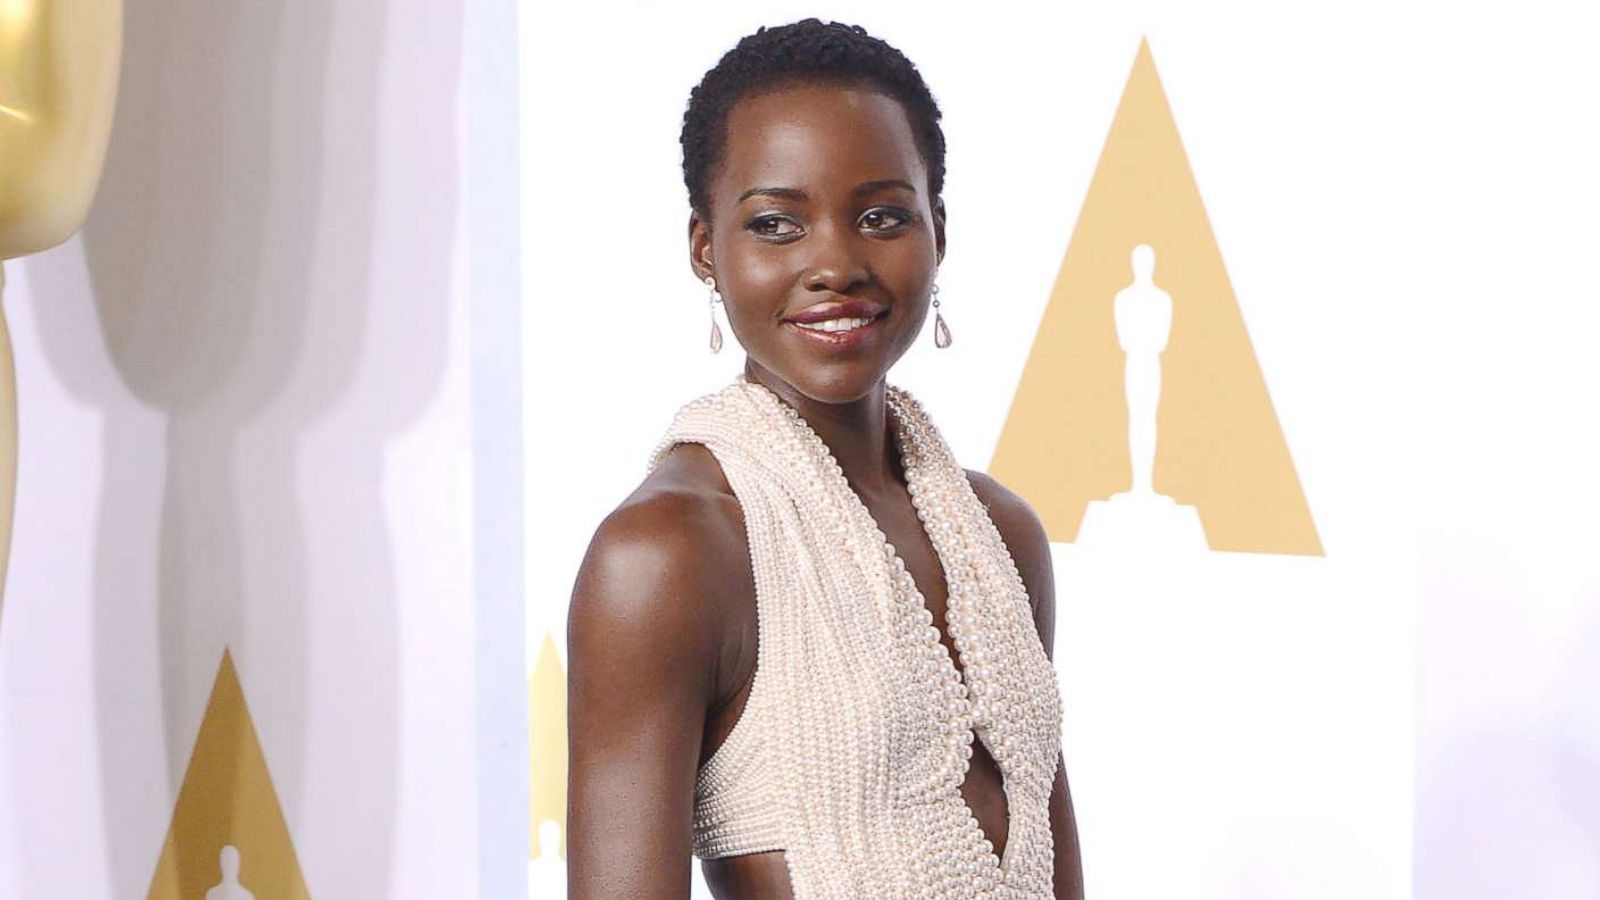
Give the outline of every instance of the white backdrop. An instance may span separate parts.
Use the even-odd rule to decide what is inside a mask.
[[[903,49],[921,68],[946,113],[950,250],[939,279],[955,346],[937,353],[926,339],[890,376],[922,397],[966,466],[986,467],[1141,36],[1147,36],[1326,554],[1323,558],[1217,553],[1145,567],[1055,544],[1060,610],[1056,655],[1066,701],[1065,744],[1092,898],[1594,897],[1600,727],[1589,690],[1596,673],[1595,491],[1592,406],[1596,223],[1596,68],[1592,22],[1560,4],[1521,8],[1514,19],[1422,4],[1356,3],[1315,10],[1271,4],[970,5],[713,2],[685,10],[653,3],[561,4],[523,23],[524,275],[534,310],[525,329],[528,486],[529,646],[562,629],[572,578],[594,525],[641,479],[646,455],[679,404],[732,378],[739,351],[707,357],[705,293],[689,273],[676,134],[688,90],[725,49],[754,27],[814,15],[859,23]]]

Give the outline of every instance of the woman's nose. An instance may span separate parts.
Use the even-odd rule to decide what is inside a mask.
[[[869,275],[860,238],[852,228],[831,226],[814,230],[809,239],[811,255],[803,278],[804,286],[811,291],[829,291],[841,294],[847,293],[867,280]]]

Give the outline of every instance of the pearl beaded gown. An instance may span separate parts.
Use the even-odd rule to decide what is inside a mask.
[[[1000,535],[924,409],[901,388],[888,387],[889,417],[917,514],[944,568],[949,596],[946,622],[966,676],[956,670],[913,579],[826,447],[798,413],[770,390],[743,378],[682,408],[649,459],[653,469],[677,443],[702,443],[715,455],[744,512],[755,583],[758,623],[757,665],[747,702],[734,729],[697,775],[692,852],[704,859],[783,849],[796,900],[863,898],[1051,898],[1053,857],[1048,810],[1060,745],[1060,701],[1055,675],[1037,634],[1026,590]],[[975,738],[983,740],[1002,773],[1010,815],[1004,859],[997,857],[960,793]]]

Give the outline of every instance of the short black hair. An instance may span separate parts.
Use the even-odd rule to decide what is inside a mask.
[[[682,127],[683,175],[693,210],[708,216],[710,182],[725,146],[727,116],[738,100],[747,95],[795,83],[864,84],[898,101],[905,110],[928,174],[930,201],[941,197],[945,171],[945,144],[938,105],[915,65],[902,52],[858,26],[809,18],[789,25],[760,28],[728,51],[691,92]]]

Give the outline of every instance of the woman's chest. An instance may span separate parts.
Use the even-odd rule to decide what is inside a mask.
[[[908,494],[903,493],[862,501],[912,578],[923,605],[931,615],[940,640],[957,671],[961,671],[961,661],[948,625],[948,608],[949,588],[944,563],[935,547]]]

